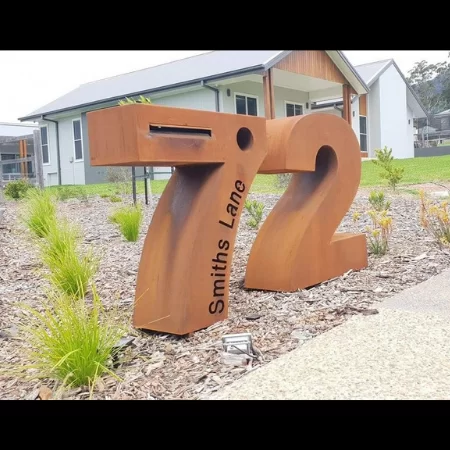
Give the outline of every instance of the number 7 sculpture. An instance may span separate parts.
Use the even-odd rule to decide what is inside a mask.
[[[251,185],[257,173],[294,173],[291,183],[262,226],[250,254],[245,281],[245,287],[256,289],[290,291],[310,286],[339,275],[351,269],[357,270],[367,266],[366,240],[363,234],[334,234],[342,218],[350,207],[358,188],[361,171],[360,148],[354,132],[344,120],[330,114],[319,114],[272,120],[258,117],[167,107],[156,105],[130,104],[87,113],[91,165],[96,166],[172,166],[176,167],[157,205],[144,243],[137,279],[133,324],[138,328],[183,335],[209,326],[228,317],[229,285],[233,252],[241,213]]]

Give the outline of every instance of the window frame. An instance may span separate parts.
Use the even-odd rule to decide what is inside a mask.
[[[259,115],[259,97],[255,95],[242,93],[236,92],[234,92],[234,108],[235,114],[239,114],[237,112],[237,96],[242,96],[246,98],[251,98],[256,99],[256,112],[257,112],[256,116],[252,116],[254,117],[258,117]],[[246,101],[246,111],[249,111],[248,110],[247,99]],[[249,116],[248,112],[246,112],[245,116],[246,115]]]
[[[284,103],[284,107],[285,117],[299,117],[297,116],[288,116],[287,113],[287,106],[288,104],[296,106],[301,106],[302,108],[302,114],[299,115],[305,115],[305,110],[306,110],[305,106],[307,106],[303,103],[296,102],[285,100]],[[294,107],[294,111],[295,113],[295,109]]]
[[[74,162],[83,162],[84,160],[84,153],[83,138],[83,134],[82,123],[81,118],[75,118],[77,119],[72,119],[72,134],[73,148]],[[79,140],[81,143],[81,149],[82,155],[81,159],[77,159],[76,154],[76,149],[75,142]],[[77,120],[80,124],[80,139],[75,139],[74,124]]]
[[[50,151],[49,140],[49,128],[47,124],[46,124],[39,126],[41,145],[42,163],[45,167],[51,165]],[[47,140],[47,144],[43,144],[42,143],[42,128],[46,129]],[[48,161],[44,163],[44,157],[43,146],[45,145],[47,148],[47,153]]]
[[[368,126],[367,116],[365,115],[361,115],[360,113],[359,118],[359,122],[360,120],[359,127],[360,140],[359,138],[360,146],[361,153],[362,152],[368,152],[368,141],[367,124]],[[361,118],[362,116],[365,120],[365,125],[366,131],[365,133],[361,132]],[[364,150],[362,149],[361,144],[361,136],[363,135],[367,138],[365,139],[366,145],[366,149]]]

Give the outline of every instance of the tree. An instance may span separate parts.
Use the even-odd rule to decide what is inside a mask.
[[[450,62],[442,62],[435,64],[431,64],[424,60],[415,63],[414,67],[409,72],[408,81],[420,99],[427,111],[431,113],[438,113],[445,109],[450,108]],[[448,56],[450,57],[450,51]]]

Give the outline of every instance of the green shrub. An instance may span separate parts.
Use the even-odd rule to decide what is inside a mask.
[[[248,200],[245,203],[245,207],[251,217],[248,221],[247,224],[252,228],[258,228],[259,225],[262,219],[263,212],[264,208],[264,204],[255,200],[252,201]]]
[[[110,197],[110,201],[114,203],[122,202],[122,198],[115,195],[111,195]]]
[[[87,196],[86,190],[84,189],[80,186],[61,186],[56,189],[57,193],[57,197],[59,201],[64,201],[70,198],[76,198],[82,200],[87,201],[88,197]]]
[[[56,220],[56,207],[53,195],[47,190],[34,189],[28,191],[23,218],[25,224],[33,234],[40,238],[44,237],[48,234],[49,229]]]
[[[29,190],[33,188],[33,187],[27,180],[21,179],[20,180],[12,181],[7,184],[4,189],[4,194],[8,197],[17,200],[24,198]]]
[[[288,173],[281,173],[276,175],[276,187],[280,189],[286,189],[290,182],[292,177],[292,174]]]
[[[129,241],[134,242],[138,240],[140,227],[143,219],[143,214],[142,209],[138,206],[126,206],[120,208],[113,212],[109,218],[111,222],[117,224],[123,236]]]
[[[383,192],[381,191],[371,191],[369,197],[369,202],[373,209],[379,212],[386,210],[386,211],[390,209],[391,203],[390,201],[385,200],[385,196]]]
[[[110,194],[106,194],[104,193],[99,195],[101,196],[99,197],[104,198],[109,198],[110,196]]]
[[[390,187],[394,190],[403,177],[404,173],[404,168],[394,166],[394,159],[392,155],[392,149],[389,149],[385,146],[384,149],[376,149],[375,151],[376,159],[373,159],[372,162],[383,170],[380,174],[381,179],[386,179]]]
[[[85,299],[75,300],[62,294],[51,294],[48,300],[44,305],[42,312],[27,305],[23,305],[24,311],[28,311],[27,324],[24,328],[24,338],[29,348],[27,357],[30,363],[21,370],[34,369],[33,378],[48,378],[60,381],[66,387],[88,386],[92,393],[96,383],[103,374],[108,373],[115,376],[112,370],[112,362],[118,350],[117,343],[126,331],[125,327],[118,324],[112,314],[105,311],[94,286],[92,304],[88,305]]]

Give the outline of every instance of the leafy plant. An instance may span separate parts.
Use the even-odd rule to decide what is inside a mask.
[[[114,203],[117,203],[122,201],[122,198],[115,195],[111,195],[110,197],[110,201]]]
[[[13,181],[7,183],[4,189],[4,194],[8,197],[17,200],[24,198],[29,190],[33,188],[32,184],[30,184],[27,180],[22,179]]]
[[[51,226],[56,220],[56,207],[53,195],[47,190],[33,189],[28,192],[23,216],[23,220],[25,224],[34,235],[40,238],[45,237],[48,233]]]
[[[394,190],[403,177],[404,173],[404,168],[400,167],[396,167],[394,164],[394,158],[392,155],[392,149],[388,149],[385,145],[384,149],[376,149],[375,151],[376,159],[373,159],[372,162],[383,170],[380,175],[382,179],[386,179],[390,187]]]
[[[263,212],[264,208],[264,204],[255,200],[252,201],[248,200],[245,203],[245,207],[248,212],[251,216],[247,223],[251,228],[258,228],[259,225],[262,219]]]
[[[89,386],[92,393],[97,381],[103,374],[108,373],[118,378],[112,371],[112,362],[118,350],[115,346],[126,331],[126,327],[118,325],[112,313],[106,313],[94,286],[92,286],[92,304],[88,305],[84,298],[77,300],[60,293],[51,293],[49,298],[40,311],[27,305],[23,305],[24,312],[28,312],[27,324],[24,328],[24,338],[30,347],[27,355],[30,363],[21,370],[34,369],[33,378],[48,378],[61,381],[65,387]]]
[[[389,249],[389,242],[392,231],[392,217],[389,216],[387,210],[377,210],[373,209],[366,212],[366,213],[370,220],[370,224],[365,230],[367,235],[369,251],[373,254],[380,256],[385,255]],[[354,222],[358,222],[361,218],[362,214],[359,212],[354,212],[352,216]]]
[[[106,179],[109,183],[113,183],[115,186],[115,194],[122,194],[126,195],[131,193],[132,188],[132,184],[131,169],[128,167],[108,167],[106,173]]]
[[[110,196],[110,194],[103,193],[99,195],[101,196],[99,197],[104,198],[109,198]]]
[[[420,214],[420,221],[423,228],[429,232],[431,236],[433,236],[440,248],[446,247],[450,247],[450,225],[448,201],[436,202],[432,202],[426,195],[424,191],[420,191],[420,199],[421,203]]]
[[[120,100],[118,103],[119,106],[122,106],[130,104],[152,104],[151,99],[142,95],[137,99],[135,99],[126,97],[125,100]]]
[[[57,197],[59,201],[64,201],[70,198],[76,198],[85,201],[87,201],[88,197],[87,196],[86,190],[84,189],[80,186],[61,186],[56,189],[57,193]]]
[[[143,219],[143,214],[142,210],[140,206],[125,206],[120,208],[113,212],[109,218],[111,222],[117,224],[123,236],[129,241],[134,242],[138,240],[140,227]]]
[[[371,191],[369,195],[369,202],[374,210],[380,212],[385,210],[388,211],[391,205],[391,202],[386,200],[385,198],[385,194],[381,191]]]
[[[289,184],[291,180],[292,176],[292,174],[288,173],[281,173],[276,175],[276,187],[280,189],[286,189]]]

